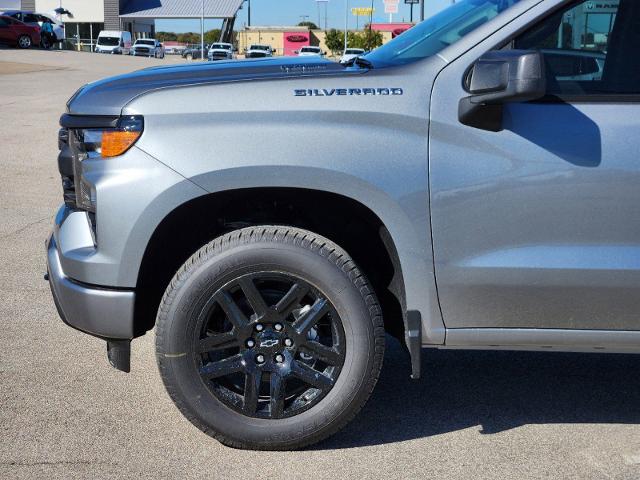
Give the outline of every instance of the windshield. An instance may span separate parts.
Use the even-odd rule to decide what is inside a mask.
[[[97,41],[98,46],[99,45],[110,46],[115,46],[119,45],[120,39],[121,38],[115,37],[99,37]]]
[[[151,45],[151,46],[155,45],[155,42],[152,40],[136,40],[135,44],[136,43],[138,45]]]
[[[367,59],[377,65],[394,65],[410,63],[436,54],[446,47],[456,42],[464,36],[476,29],[519,1],[520,0],[462,0],[458,2],[403,33],[390,42],[366,55]]]
[[[264,51],[270,50],[270,46],[257,45],[253,45],[249,48],[252,50],[266,50]]]
[[[223,44],[217,43],[219,44],[213,44],[211,45],[211,49],[221,49],[226,50],[231,49],[231,45],[227,44]]]
[[[347,55],[356,55],[364,53],[364,50],[358,49],[348,49],[343,52]]]

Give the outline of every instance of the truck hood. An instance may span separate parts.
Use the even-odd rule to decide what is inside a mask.
[[[235,60],[172,66],[153,67],[118,76],[108,78],[87,84],[76,92],[67,103],[68,113],[78,115],[120,115],[122,109],[134,98],[154,90],[204,84],[271,79],[278,79],[315,76],[359,74],[367,71],[355,68],[346,68],[340,64],[317,57],[300,58],[292,57],[243,60]]]

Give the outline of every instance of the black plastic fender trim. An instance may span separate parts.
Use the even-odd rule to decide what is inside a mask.
[[[407,313],[407,327],[405,331],[405,338],[406,344],[409,350],[411,361],[411,378],[415,380],[420,378],[421,374],[422,333],[422,322],[420,312],[415,310],[409,310]]]

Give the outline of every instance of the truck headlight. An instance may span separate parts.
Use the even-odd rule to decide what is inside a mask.
[[[76,130],[76,134],[81,153],[85,153],[87,158],[106,158],[118,156],[123,154],[134,145],[143,132],[144,123],[142,116],[128,116],[126,117],[121,117],[115,128],[101,129],[82,129]]]
[[[83,162],[90,160],[100,160],[121,155],[134,145],[143,132],[143,117],[139,116],[120,117],[115,128],[108,128],[72,129],[75,139],[74,144],[77,150],[74,156],[74,169],[76,202],[77,207],[94,213],[96,213],[96,193],[95,186],[85,178]]]

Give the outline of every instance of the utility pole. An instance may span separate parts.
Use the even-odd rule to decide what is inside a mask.
[[[246,0],[248,3],[248,11],[247,26],[251,26],[251,0]]]
[[[425,17],[425,0],[421,0],[420,5],[420,20],[423,21],[424,21]]]

